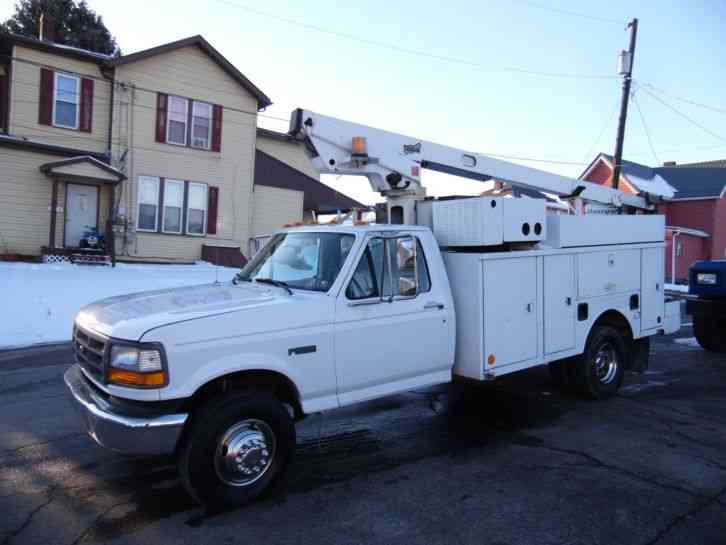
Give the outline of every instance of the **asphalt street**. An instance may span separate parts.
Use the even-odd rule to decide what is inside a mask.
[[[206,513],[188,498],[179,481],[173,459],[125,458],[103,450],[86,437],[64,391],[61,376],[72,360],[68,347],[45,347],[0,353],[0,544],[169,544],[284,543],[327,544],[359,543],[504,544],[669,544],[726,543],[726,358],[699,349],[688,326],[675,336],[658,338],[653,345],[650,370],[645,375],[629,375],[619,397],[598,403],[554,392],[545,368],[535,369],[485,387],[456,385],[413,392],[310,417],[298,425],[298,455],[286,485],[253,504],[225,513]]]

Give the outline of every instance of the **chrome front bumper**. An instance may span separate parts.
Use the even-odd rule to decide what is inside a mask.
[[[97,394],[84,376],[79,365],[75,364],[65,373],[64,379],[73,404],[81,416],[88,434],[100,445],[111,450],[130,455],[162,455],[172,453],[175,449],[188,415],[184,414],[170,414],[147,418],[131,417],[112,412],[112,408],[107,401]]]

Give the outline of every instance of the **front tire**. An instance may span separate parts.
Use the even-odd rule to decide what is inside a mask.
[[[693,324],[694,334],[700,346],[706,350],[718,353],[726,353],[726,319],[722,318],[709,318],[698,316],[694,316]]]
[[[608,326],[599,326],[591,331],[585,350],[578,364],[571,367],[573,381],[577,384],[583,394],[593,399],[603,399],[615,396],[622,383],[628,354],[625,340],[618,329]]]
[[[178,465],[184,486],[196,501],[210,508],[216,509],[244,504],[256,498],[284,474],[292,458],[295,448],[295,430],[294,423],[283,405],[269,393],[231,393],[207,403],[194,413],[189,432],[181,447]]]

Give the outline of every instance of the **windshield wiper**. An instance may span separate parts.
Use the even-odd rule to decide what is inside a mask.
[[[242,276],[242,273],[238,273],[232,278],[232,283],[236,285],[244,281],[251,282],[251,280]]]
[[[255,282],[264,283],[270,284],[284,289],[292,296],[293,292],[289,285],[286,282],[269,278],[255,278],[254,280]]]

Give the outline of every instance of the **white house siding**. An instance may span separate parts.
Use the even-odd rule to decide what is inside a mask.
[[[268,235],[281,228],[286,224],[293,222],[301,221],[303,216],[303,203],[304,193],[300,191],[257,185],[254,192],[253,236]]]
[[[301,144],[294,142],[281,141],[259,134],[257,140],[257,149],[264,152],[273,157],[316,180],[320,179],[319,173],[315,169],[303,149]]]
[[[48,143],[81,150],[104,152],[107,148],[110,95],[111,84],[103,79],[96,64],[40,51],[31,48],[15,45],[14,50],[11,77],[11,104],[9,120],[9,133]],[[39,124],[40,75],[41,65],[62,72],[95,78],[92,120],[92,129],[91,133]]]
[[[217,234],[203,237],[137,233],[135,243],[126,246],[130,256],[140,258],[170,258],[182,260],[200,259],[202,243],[243,246],[249,238],[252,220],[250,212],[254,163],[257,100],[252,96],[196,46],[190,46],[118,67],[116,74],[117,81],[137,86],[136,90],[117,88],[115,95],[114,160],[116,165],[124,169],[130,179],[124,183],[122,201],[125,214],[136,225],[136,200],[139,176],[154,176],[200,182],[219,188],[218,224]],[[158,90],[167,94],[219,104],[224,107],[220,153],[155,142],[157,93],[141,89]]]

